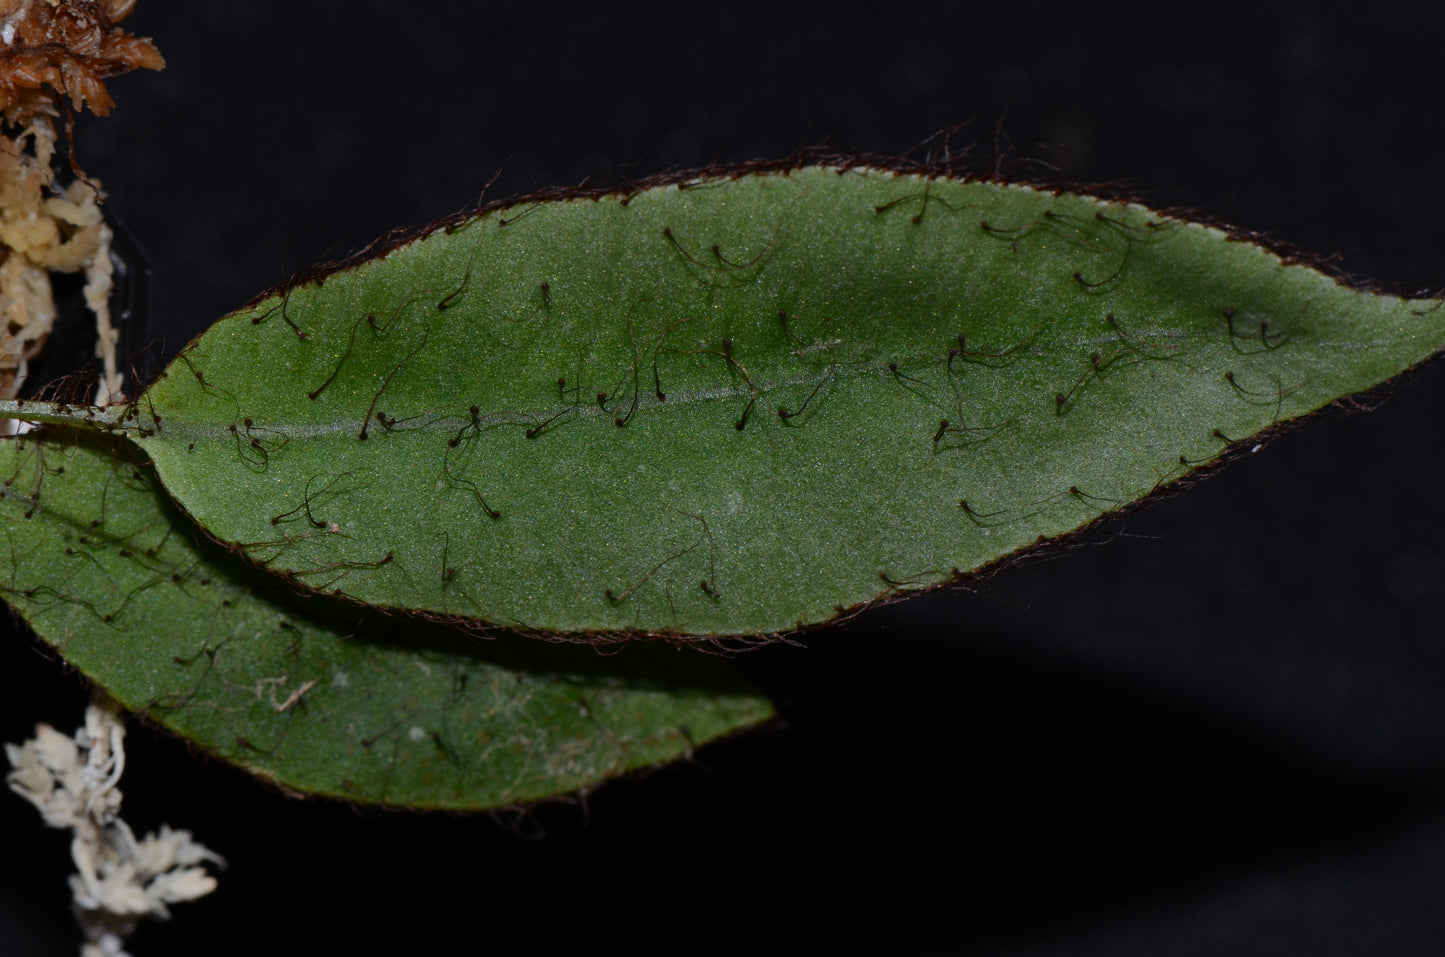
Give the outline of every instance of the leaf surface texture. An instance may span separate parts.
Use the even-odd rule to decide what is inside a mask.
[[[0,519],[7,545],[0,592],[49,645],[128,708],[168,727],[207,750],[292,790],[358,801],[417,807],[476,809],[511,806],[594,786],[609,777],[686,755],[699,744],[770,718],[772,707],[719,658],[657,645],[635,646],[605,657],[586,647],[511,640],[483,641],[426,623],[383,617],[324,598],[299,599],[275,579],[197,535],[191,523],[173,507],[146,465],[111,457],[115,451],[63,433],[43,443],[32,437],[0,442]]]
[[[174,497],[209,531],[295,583],[374,605],[559,634],[755,635],[789,631],[879,598],[939,584],[1081,526],[1184,478],[1260,432],[1384,381],[1435,353],[1445,340],[1441,303],[1363,293],[1220,231],[1125,204],[1022,187],[861,169],[806,168],[692,180],[630,194],[530,203],[492,210],[238,311],[193,342],[137,407],[142,443]]]

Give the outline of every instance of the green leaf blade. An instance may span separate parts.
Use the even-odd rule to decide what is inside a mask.
[[[143,466],[110,459],[106,449],[31,438],[0,442],[0,523],[7,529],[7,565],[0,592],[44,640],[123,705],[183,735],[199,746],[291,790],[357,801],[413,807],[467,810],[513,806],[594,786],[627,771],[675,759],[710,740],[769,719],[772,708],[720,659],[654,646],[629,649],[624,657],[603,657],[584,647],[482,641],[414,621],[385,621],[327,600],[296,601],[266,577],[196,535]]]
[[[1128,205],[1020,188],[859,170],[810,168],[657,187],[631,196],[532,204],[491,212],[226,318],[190,347],[146,397],[161,421],[142,441],[170,490],[201,524],[260,563],[309,587],[379,605],[556,633],[767,634],[817,622],[881,596],[942,583],[1037,542],[1070,532],[1215,460],[1234,443],[1382,381],[1435,353],[1445,341],[1440,305],[1361,293],[1225,234]]]

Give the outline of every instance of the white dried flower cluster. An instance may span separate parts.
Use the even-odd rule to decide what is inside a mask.
[[[48,826],[73,829],[72,854],[78,872],[69,881],[85,939],[82,957],[124,957],[122,943],[142,917],[169,917],[168,904],[196,899],[214,890],[217,882],[201,865],[206,862],[224,864],[220,857],[192,840],[189,832],[165,827],[138,840],[129,826],[118,816],[123,795],[117,786],[124,769],[124,728],[116,708],[108,704],[88,707],[85,725],[72,738],[41,723],[34,738],[20,746],[7,744],[5,750],[13,770],[6,776],[9,787],[37,807]]]

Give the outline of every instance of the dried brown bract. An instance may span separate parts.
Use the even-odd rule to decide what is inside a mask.
[[[42,352],[53,330],[57,312],[50,280],[51,272],[84,273],[86,305],[96,317],[99,357],[104,365],[95,401],[102,404],[120,396],[121,380],[115,356],[118,333],[110,324],[108,302],[112,283],[111,232],[102,217],[100,183],[86,176],[69,157],[76,180],[60,185],[53,167],[57,136],[55,120],[63,115],[67,132],[87,103],[96,114],[107,115],[113,104],[104,80],[139,68],[162,69],[165,61],[150,40],[129,35],[113,24],[131,14],[136,0],[0,0],[0,185],[0,399],[19,395],[31,360]]]
[[[27,125],[38,113],[53,113],[53,96],[68,97],[72,109],[78,111],[88,104],[96,114],[106,115],[113,104],[104,80],[140,68],[158,70],[164,67],[164,60],[150,40],[129,35],[113,24],[131,13],[136,0],[0,0],[0,109],[11,122]]]

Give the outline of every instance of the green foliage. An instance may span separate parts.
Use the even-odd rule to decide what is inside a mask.
[[[604,658],[585,648],[469,637],[494,627],[583,637],[764,635],[824,621],[845,609],[956,578],[1134,502],[1252,444],[1260,433],[1399,374],[1445,345],[1442,304],[1360,292],[1212,228],[1089,197],[875,170],[811,167],[700,178],[623,194],[513,205],[440,227],[374,257],[292,286],[224,318],[190,346],[133,406],[103,411],[7,403],[0,414],[66,424],[50,438],[0,444],[9,568],[0,589],[49,643],[128,707],[157,719],[212,751],[296,790],[409,806],[479,808],[536,800],[669,758],[772,713],[721,661],[652,644]],[[115,438],[80,438],[79,425],[128,435],[150,458]]]
[[[1060,536],[1189,475],[1261,431],[1378,383],[1433,354],[1445,341],[1440,305],[1359,292],[1221,232],[1127,205],[998,184],[814,167],[696,180],[625,195],[526,204],[489,212],[231,314],[188,347],[140,404],[138,437],[172,494],[208,531],[294,582],[371,604],[553,633],[766,634],[824,621],[843,609],[966,574],[1045,538]]]
[[[297,600],[279,582],[197,535],[169,502],[144,464],[113,457],[116,450],[71,434],[65,439],[0,441],[0,525],[7,529],[2,594],[52,647],[129,709],[161,723],[215,754],[293,790],[382,804],[461,809],[509,806],[591,786],[629,770],[674,759],[703,742],[769,718],[772,709],[721,660],[659,646],[637,646],[606,658],[585,647],[468,638],[435,626],[378,616],[326,600]]]

